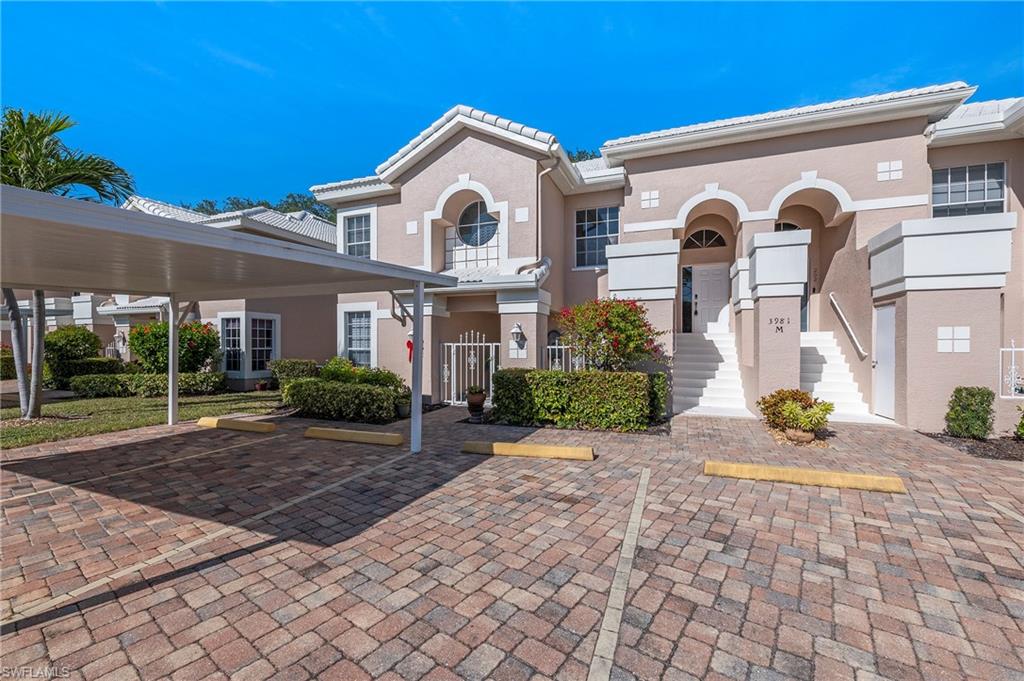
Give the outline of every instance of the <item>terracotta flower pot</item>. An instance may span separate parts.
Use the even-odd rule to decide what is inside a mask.
[[[480,423],[482,419],[484,404],[486,397],[485,393],[482,392],[478,393],[467,393],[467,405],[470,416],[470,422],[475,423]]]
[[[801,444],[806,444],[812,442],[815,438],[815,433],[791,428],[788,428],[784,431],[786,436],[790,441]]]

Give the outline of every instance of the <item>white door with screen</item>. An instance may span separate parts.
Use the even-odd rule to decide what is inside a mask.
[[[728,331],[728,309],[730,292],[729,264],[693,265],[693,333],[706,333],[710,331]]]
[[[895,412],[895,361],[896,357],[895,338],[895,305],[886,305],[875,308],[875,319],[873,396],[874,414],[894,420]]]

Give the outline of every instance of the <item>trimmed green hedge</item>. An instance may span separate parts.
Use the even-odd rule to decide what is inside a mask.
[[[268,366],[273,376],[277,381],[278,385],[282,388],[294,380],[301,378],[317,377],[319,373],[319,369],[316,361],[309,359],[279,359],[268,362]]]
[[[8,380],[16,378],[16,371],[13,352],[5,349],[3,352],[0,352],[0,380]]]
[[[119,374],[125,372],[124,362],[117,358],[99,357],[91,357],[86,359],[74,360],[67,362],[68,378],[76,376],[86,375],[109,374]]]
[[[121,374],[97,374],[76,376],[70,379],[71,388],[77,395],[88,398],[133,396],[150,397],[162,396],[168,394],[168,383],[166,374],[123,373]],[[180,395],[206,395],[221,392],[226,389],[226,375],[218,372],[179,373],[178,389]]]
[[[45,351],[44,376],[46,384],[59,389],[66,389],[72,376],[81,374],[74,373],[71,366],[73,362],[94,359],[99,359],[98,355],[102,346],[102,341],[94,332],[83,326],[70,325],[60,327],[45,334]]]
[[[394,391],[380,386],[351,383],[313,378],[303,378],[292,381],[283,391],[284,404],[298,409],[299,415],[314,418],[365,423],[388,423],[396,419],[396,401]]]
[[[990,389],[985,387],[968,387],[960,386],[955,388],[948,405],[948,411],[945,418],[947,433],[955,437],[970,438],[982,440],[987,438],[993,429],[994,415],[993,403],[995,398],[994,392]]]
[[[494,415],[497,420],[514,425],[554,424],[558,427],[628,431],[645,430],[650,423],[663,418],[667,396],[667,378],[664,373],[584,371],[570,372],[543,370],[506,369],[495,372],[493,382]]]

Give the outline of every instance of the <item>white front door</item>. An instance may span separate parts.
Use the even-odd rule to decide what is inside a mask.
[[[874,308],[875,320],[873,394],[874,414],[894,420],[895,412],[895,362],[896,358],[895,337],[895,305],[890,304]]]
[[[725,263],[693,266],[693,333],[705,333],[709,331],[728,331],[728,309],[730,293],[729,265]]]

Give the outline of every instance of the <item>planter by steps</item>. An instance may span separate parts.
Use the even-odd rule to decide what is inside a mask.
[[[469,419],[471,423],[481,423],[484,409],[484,405],[486,398],[486,393],[481,389],[477,388],[474,390],[475,386],[471,386],[467,392],[467,407],[470,415]]]
[[[815,432],[808,432],[797,429],[787,428],[785,431],[785,436],[792,442],[800,444],[807,444],[815,440]]]

